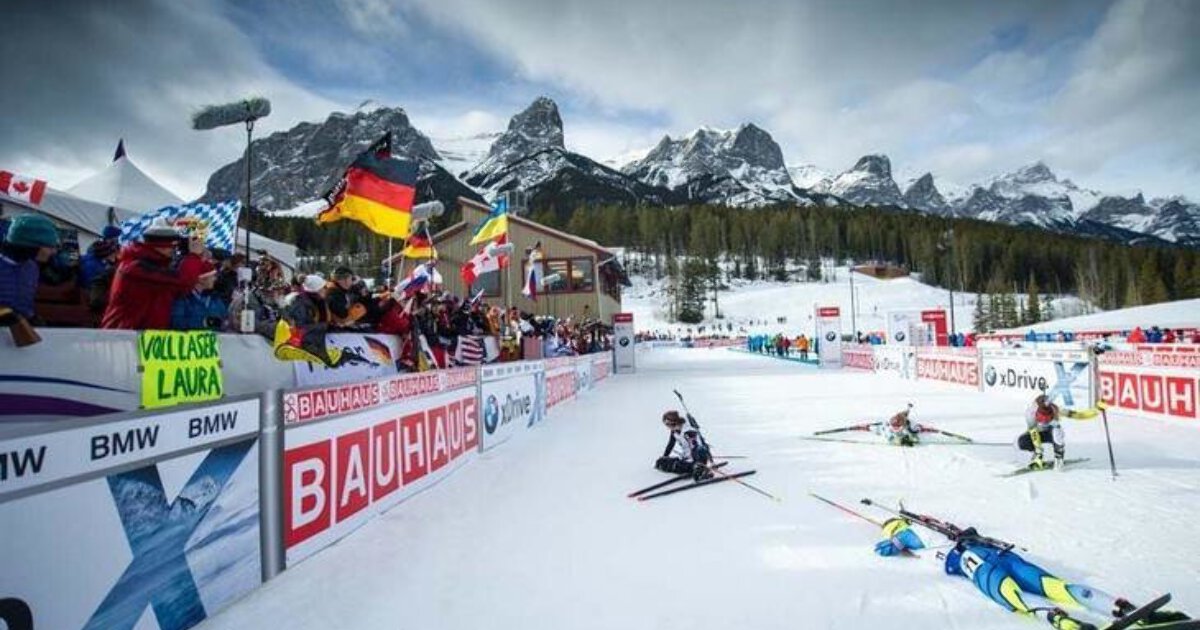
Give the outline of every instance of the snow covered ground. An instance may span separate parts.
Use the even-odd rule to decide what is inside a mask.
[[[292,629],[475,629],[480,627],[573,630],[720,628],[765,630],[798,628],[993,629],[1038,627],[990,603],[965,580],[944,575],[932,549],[917,559],[881,559],[871,552],[877,530],[805,495],[811,490],[852,505],[865,496],[923,511],[1025,546],[1029,557],[1064,575],[1142,601],[1169,590],[1180,608],[1200,614],[1200,427],[1111,416],[1120,479],[1111,481],[1100,422],[1071,422],[1067,428],[1068,456],[1092,458],[1075,469],[1005,479],[997,476],[1024,461],[1010,447],[932,446],[910,449],[798,440],[814,430],[882,418],[912,400],[920,421],[987,441],[1009,441],[1022,429],[1025,400],[966,391],[951,385],[900,380],[858,371],[829,371],[722,350],[640,351],[638,375],[612,377],[595,391],[555,409],[541,428],[481,456],[437,487],[410,500],[336,545],[294,568],[200,627],[206,630],[271,627]],[[659,415],[677,404],[670,389],[681,390],[718,453],[748,456],[728,469],[756,468],[750,481],[783,498],[778,504],[730,482],[637,504],[624,494],[664,477],[651,468],[666,441]]]
[[[734,280],[730,290],[719,293],[719,307],[725,319],[717,320],[710,300],[706,309],[706,325],[734,323],[734,333],[743,328],[752,333],[814,334],[813,314],[815,305],[841,307],[842,329],[847,333],[852,332],[850,279],[847,267],[838,267],[831,282],[787,282]],[[886,331],[886,317],[889,310],[944,308],[948,310],[950,302],[948,290],[924,284],[912,277],[882,280],[861,274],[854,274],[857,331]],[[669,321],[666,309],[665,281],[636,275],[631,277],[633,287],[624,290],[622,298],[623,309],[635,314],[635,328],[640,331],[679,331],[682,325]],[[960,332],[973,331],[974,294],[955,293],[955,329]],[[1053,300],[1054,312],[1060,315],[1081,313],[1084,305],[1073,296]],[[787,317],[786,324],[776,324],[778,317]],[[767,324],[748,325],[748,322],[767,320]]]

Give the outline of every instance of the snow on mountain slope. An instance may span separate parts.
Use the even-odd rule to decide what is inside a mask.
[[[430,138],[441,157],[440,164],[448,171],[456,176],[460,176],[487,157],[490,147],[501,136],[501,132],[492,132],[458,137]]]
[[[793,183],[797,186],[804,189],[813,189],[818,187],[821,183],[832,179],[831,173],[813,164],[801,164],[787,167],[787,170],[792,179]]]
[[[723,328],[732,322],[735,333],[744,328],[748,332],[776,332],[813,334],[813,305],[841,307],[843,332],[851,332],[850,278],[846,267],[838,267],[835,279],[829,282],[789,282],[733,280],[729,291],[721,291],[718,302],[724,319],[715,319],[710,294],[704,325],[708,328],[718,324]],[[891,310],[937,308],[949,308],[949,291],[924,284],[914,277],[880,280],[860,274],[854,274],[857,329],[865,332],[886,330],[886,313]],[[666,283],[640,275],[632,275],[633,286],[622,293],[622,308],[635,314],[635,327],[641,331],[675,331],[687,326],[668,321]],[[956,292],[954,310],[956,330],[965,332],[973,330],[972,320],[976,295]],[[1083,313],[1084,306],[1076,297],[1053,299],[1053,312],[1060,316]],[[779,317],[787,317],[786,324],[776,323]]]
[[[816,189],[820,192],[835,195],[857,205],[882,205],[904,207],[905,203],[900,190],[892,176],[890,161],[886,155],[864,155],[852,168],[839,174],[830,181],[824,182]]]

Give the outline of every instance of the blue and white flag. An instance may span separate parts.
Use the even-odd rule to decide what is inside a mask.
[[[161,220],[180,230],[181,234],[186,237],[198,232],[204,236],[206,247],[213,249],[222,249],[234,252],[234,241],[241,205],[239,200],[215,203],[195,203],[164,207],[121,223],[119,241],[122,246],[139,241],[146,230],[156,221]]]

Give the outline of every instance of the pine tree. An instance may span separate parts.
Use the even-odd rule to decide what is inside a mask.
[[[1039,293],[1040,289],[1035,277],[1031,275],[1027,287],[1025,312],[1024,323],[1029,324],[1035,324],[1042,321],[1042,317]]]
[[[695,324],[703,321],[705,304],[706,292],[705,288],[707,271],[705,263],[699,260],[689,259],[682,266],[679,291],[679,309],[677,318],[679,322]]]
[[[1137,282],[1140,290],[1142,304],[1154,304],[1164,302],[1169,299],[1166,287],[1153,255],[1146,255],[1139,270]]]
[[[973,314],[973,324],[974,330],[978,333],[986,332],[992,329],[990,319],[989,313],[985,305],[984,296],[980,293],[976,293],[975,300],[975,308]]]

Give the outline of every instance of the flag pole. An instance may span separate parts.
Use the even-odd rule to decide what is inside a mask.
[[[392,282],[393,252],[393,237],[388,237],[388,250],[387,263],[385,272],[386,284],[389,288],[392,286]]]

